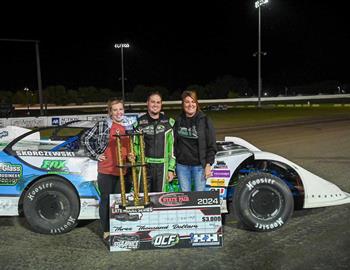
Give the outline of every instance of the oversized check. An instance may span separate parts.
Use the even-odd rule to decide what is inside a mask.
[[[148,249],[177,248],[202,247],[221,247],[223,244],[223,238],[221,217],[219,191],[189,192],[165,193],[150,193],[151,204],[150,207],[125,209],[120,206],[121,200],[119,193],[110,195],[110,251],[124,251]],[[133,201],[132,194],[127,196],[128,201]]]

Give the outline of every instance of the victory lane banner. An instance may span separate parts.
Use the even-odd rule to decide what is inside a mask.
[[[134,208],[126,209],[121,206],[121,199],[120,194],[110,194],[110,251],[123,251],[172,248],[211,247],[219,247],[223,246],[223,237],[219,193],[218,191],[206,191],[204,192],[196,192],[150,193],[151,206],[141,208]],[[128,193],[127,200],[133,202],[133,195]]]

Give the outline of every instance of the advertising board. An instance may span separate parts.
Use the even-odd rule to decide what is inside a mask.
[[[125,209],[120,206],[120,195],[114,194],[110,196],[110,251],[123,251],[172,248],[211,247],[221,247],[223,244],[223,238],[219,194],[218,190],[208,192],[185,192],[163,193],[150,193],[151,205],[146,207]],[[128,195],[128,200],[132,200],[132,195]]]

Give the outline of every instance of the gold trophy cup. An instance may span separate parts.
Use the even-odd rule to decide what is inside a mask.
[[[116,134],[116,150],[118,163],[117,163],[120,173],[121,201],[122,205],[121,205],[123,209],[143,208],[150,205],[150,200],[148,192],[148,186],[146,164],[145,160],[144,147],[144,137],[142,131],[136,131],[132,132],[128,132],[128,134]],[[133,155],[135,155],[134,148],[134,143],[135,139],[138,139],[140,147],[140,159],[139,163],[134,160],[130,161],[130,163],[124,163],[122,156],[122,151],[121,138],[123,137],[128,137],[130,145],[130,150]],[[133,193],[134,197],[133,201],[128,201],[126,197],[125,182],[125,178],[122,170],[127,168],[131,168],[131,172],[133,187]],[[141,199],[140,194],[139,183],[137,175],[137,168],[139,169],[142,181],[143,189],[143,196]]]

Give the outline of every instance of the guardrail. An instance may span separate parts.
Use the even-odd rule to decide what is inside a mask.
[[[77,120],[82,120],[97,121],[102,119],[106,117],[106,114],[91,114],[87,115],[75,115],[53,116],[30,117],[10,118],[0,118],[0,127],[13,126],[25,127],[30,128],[37,127],[54,126],[63,125],[66,123]],[[134,121],[137,119],[138,115],[137,113],[126,113],[124,114],[130,118]]]
[[[301,100],[309,101],[313,100],[342,99],[350,99],[350,94],[337,94],[335,95],[324,95],[302,96],[275,97],[262,97],[260,102],[273,102],[296,101],[303,101]],[[258,97],[250,97],[248,98],[243,98],[221,99],[203,99],[199,100],[199,104],[218,104],[251,103],[258,103]],[[48,106],[47,110],[73,109],[85,109],[106,108],[106,103],[102,104],[92,104],[80,105],[58,106]],[[145,106],[147,104],[144,102],[126,102],[125,106],[128,107],[128,106],[135,107]],[[178,100],[176,101],[163,101],[163,105],[180,105],[182,101]],[[29,110],[40,110],[40,106],[31,106]],[[27,107],[16,107],[15,110],[27,110]]]
[[[31,127],[39,127],[57,125],[62,125],[68,122],[76,120],[99,120],[107,116],[105,113],[103,114],[88,114],[82,115],[76,114],[68,115],[29,117],[22,117],[0,118],[0,127],[10,126]],[[328,95],[306,96],[280,97],[266,97],[262,98],[262,102],[266,102],[303,101],[313,101],[313,103],[318,100],[323,100],[350,99],[350,94],[340,94],[338,95]],[[242,103],[250,104],[257,103],[258,98],[237,98],[233,99],[223,99],[199,100],[200,104],[230,104],[232,105]],[[73,109],[106,108],[106,104],[95,104],[93,105],[84,105],[62,106],[51,106],[46,109],[53,109],[51,110]],[[128,106],[137,107],[145,107],[147,103],[141,102],[137,102],[133,103],[126,103],[126,109]],[[164,106],[180,105],[182,101],[163,101]],[[137,117],[139,113],[127,113],[125,114],[131,117]],[[40,106],[29,107],[32,110],[39,110]],[[16,108],[16,110],[26,110],[29,108]],[[245,105],[249,107],[253,107],[257,105]],[[298,104],[294,107],[301,107],[302,105]],[[284,106],[290,107],[294,104]],[[318,104],[312,104],[313,107]],[[283,105],[275,105],[278,107]]]

